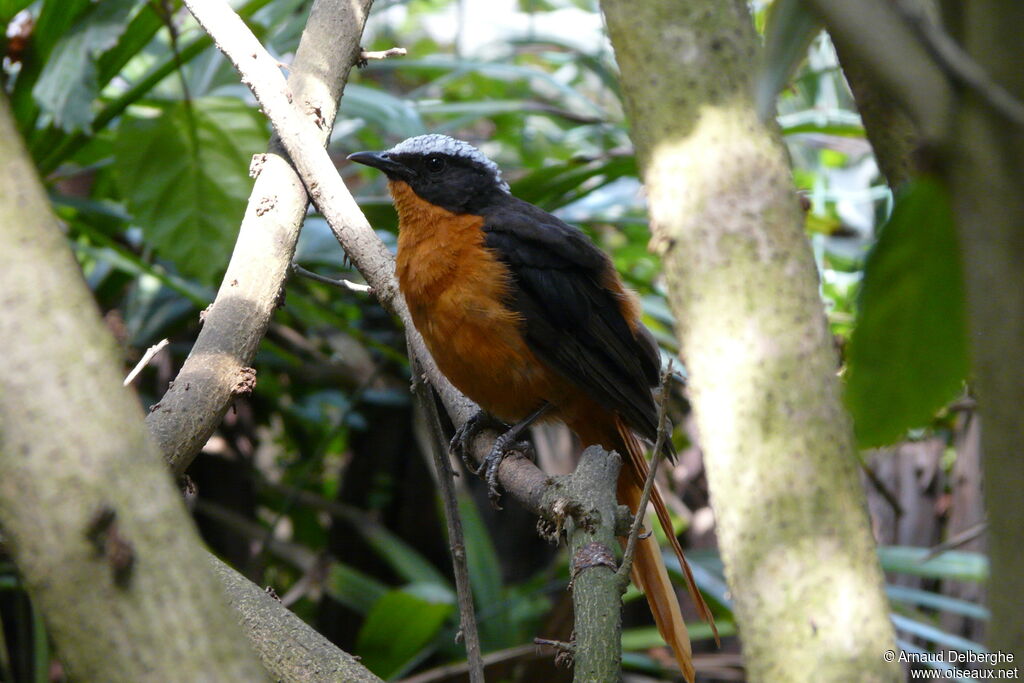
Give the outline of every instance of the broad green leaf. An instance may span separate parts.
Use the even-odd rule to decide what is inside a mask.
[[[328,579],[325,583],[325,589],[328,595],[344,605],[356,611],[364,614],[370,611],[373,607],[389,590],[387,585],[368,575],[354,568],[336,561],[330,567]]]
[[[942,579],[981,582],[987,580],[989,573],[989,565],[987,557],[983,554],[963,551],[946,551],[934,557],[928,558],[930,550],[926,548],[903,546],[886,546],[879,548],[878,554],[883,570],[908,574],[936,579]]]
[[[90,0],[47,0],[42,5],[32,31],[29,58],[23,63],[15,81],[14,88],[10,94],[11,106],[23,136],[28,140],[35,125],[38,109],[33,93],[34,87],[44,68],[48,65],[51,52],[56,44],[68,31],[78,18],[89,10],[91,6]]]
[[[769,7],[766,22],[762,66],[757,77],[755,90],[757,111],[762,120],[770,120],[774,113],[776,97],[790,80],[801,62],[805,59],[808,47],[822,29],[821,23],[803,0],[775,0]]]
[[[6,27],[17,13],[24,9],[31,4],[32,0],[0,0],[0,21]]]
[[[849,342],[847,360],[846,402],[853,416],[859,445],[866,448],[898,441],[907,430],[927,424],[936,411],[956,396],[969,369],[964,289],[959,248],[947,193],[943,186],[928,177],[913,180],[897,198],[894,210],[866,261],[857,323]]]
[[[33,89],[33,96],[43,111],[52,115],[55,125],[68,132],[87,128],[93,119],[92,103],[99,94],[96,60],[107,50],[114,46],[128,24],[140,0],[106,0],[93,5],[55,45],[48,61]]]
[[[267,137],[265,121],[252,107],[237,99],[208,97],[166,106],[155,118],[136,115],[125,116],[119,125],[115,147],[117,182],[136,223],[142,228],[146,241],[185,273],[209,283],[226,264],[251,186],[248,170],[252,154],[265,149]]]
[[[395,590],[386,594],[375,603],[361,629],[357,639],[356,652],[365,666],[382,678],[387,679],[398,674],[419,652],[432,643],[439,633],[446,619],[453,610],[453,604],[446,602],[434,602],[405,590]]]
[[[506,597],[503,590],[501,564],[490,538],[490,534],[472,498],[464,493],[458,497],[459,511],[463,523],[468,569],[472,590],[479,613],[481,637],[487,649],[497,649],[514,645],[506,637],[513,635],[506,610],[499,609]]]

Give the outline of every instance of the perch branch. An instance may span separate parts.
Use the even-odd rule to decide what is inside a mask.
[[[356,268],[361,272],[382,305],[405,323],[409,346],[422,367],[422,373],[436,389],[456,425],[462,425],[477,409],[441,375],[412,323],[409,312],[395,282],[393,257],[380,241],[352,197],[317,137],[316,123],[300,116],[284,81],[271,58],[237,15],[221,0],[186,0],[186,5],[238,70],[271,122],[309,194]],[[593,564],[587,559],[610,557],[620,513],[613,494],[620,460],[597,447],[586,450],[572,482],[591,480],[591,485],[578,485],[567,491],[565,483],[553,482],[524,458],[505,458],[499,470],[499,481],[526,507],[550,519],[572,519],[573,509],[589,509],[582,502],[602,495],[601,504],[590,504],[604,524],[577,524],[585,533],[572,533],[574,551],[578,557],[574,595],[578,607],[577,634],[581,636],[581,654],[576,671],[618,671],[621,658],[620,634],[621,586],[615,578],[615,569],[600,562]],[[493,441],[492,434],[473,443],[473,455],[481,460]],[[608,551],[589,552],[584,547],[588,537]]]
[[[220,0],[188,0],[187,5],[240,72],[243,81],[252,89],[315,203],[352,262],[362,275],[383,307],[403,321],[411,349],[422,366],[422,373],[438,393],[455,426],[460,426],[479,410],[473,403],[454,388],[438,369],[413,323],[395,280],[393,257],[373,230],[352,197],[322,145],[316,143],[314,124],[297,114],[283,80],[274,62],[240,19]],[[508,457],[499,467],[499,480],[505,489],[529,510],[548,519],[556,518],[544,498],[550,479],[526,458]],[[494,431],[482,433],[472,445],[471,453],[479,461],[483,461],[497,436]]]

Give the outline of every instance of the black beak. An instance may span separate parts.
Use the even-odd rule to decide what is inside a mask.
[[[346,159],[378,169],[385,173],[389,179],[409,180],[415,175],[414,171],[406,166],[389,158],[387,152],[374,152],[367,151],[350,154]]]

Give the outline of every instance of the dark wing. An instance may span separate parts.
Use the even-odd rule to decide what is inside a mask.
[[[485,216],[485,243],[512,271],[515,286],[508,305],[524,317],[526,342],[538,357],[582,389],[603,406],[620,414],[633,429],[652,441],[656,435],[656,411],[650,388],[658,383],[660,360],[655,344],[641,324],[636,336],[623,316],[620,295],[605,286],[614,275],[610,261],[580,230],[525,202],[513,198]]]

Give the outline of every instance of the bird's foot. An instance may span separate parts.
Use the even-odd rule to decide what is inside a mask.
[[[460,457],[468,471],[475,475],[479,475],[483,471],[487,461],[480,465],[476,464],[472,456],[471,447],[474,440],[483,430],[494,429],[503,433],[507,432],[510,428],[508,424],[483,411],[478,411],[458,429],[450,442],[449,449],[451,454]]]
[[[493,506],[497,509],[501,510],[498,478],[498,471],[503,460],[512,452],[517,452],[535,461],[535,456],[532,444],[528,441],[519,439],[522,429],[517,427],[511,427],[496,439],[492,448],[477,473],[483,471],[488,490],[488,496]]]

